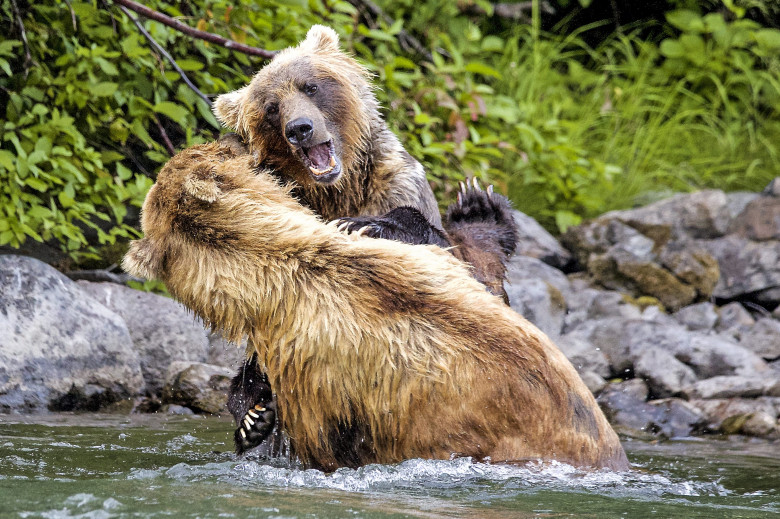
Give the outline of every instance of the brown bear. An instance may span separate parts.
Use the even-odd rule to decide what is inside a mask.
[[[428,183],[422,165],[408,154],[383,119],[366,70],[354,59],[340,50],[338,36],[331,28],[314,25],[299,46],[285,49],[255,75],[247,86],[217,98],[213,109],[219,120],[237,133],[238,139],[229,139],[259,159],[264,168],[281,179],[293,182],[293,195],[326,220],[341,218],[348,230],[362,229],[366,235],[414,243],[427,243],[447,247],[458,258],[471,264],[473,275],[491,291],[508,301],[503,285],[506,259],[515,251],[516,233],[509,206],[499,199],[499,207],[489,207],[487,213],[493,220],[462,219],[461,215],[481,211],[482,202],[491,200],[464,192],[459,209],[448,215],[443,228],[436,201]],[[239,424],[235,437],[238,452],[257,446],[267,430],[252,418],[255,404],[265,407],[272,402],[268,386],[251,357],[233,381],[228,406]]]
[[[629,463],[615,433],[569,361],[542,332],[485,290],[463,263],[439,247],[409,244],[341,232],[295,201],[290,188],[267,173],[253,170],[252,157],[227,158],[218,152],[219,144],[197,146],[174,157],[161,171],[144,204],[142,215],[143,239],[133,242],[122,264],[133,275],[164,280],[172,295],[233,341],[247,336],[277,396],[277,419],[290,440],[292,451],[307,466],[330,470],[372,463],[392,463],[411,458],[449,459],[460,456],[491,462],[556,460],[584,467],[626,469]]]

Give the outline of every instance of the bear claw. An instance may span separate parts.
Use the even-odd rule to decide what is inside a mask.
[[[272,408],[256,405],[246,413],[241,421],[234,435],[234,440],[237,454],[241,454],[248,450],[258,446],[269,436],[273,429],[276,419],[276,413]]]

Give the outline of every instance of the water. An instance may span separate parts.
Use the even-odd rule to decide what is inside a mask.
[[[237,459],[230,451],[232,425],[226,419],[145,415],[120,416],[63,414],[40,417],[0,416],[0,518],[156,518],[160,517],[239,518],[397,518],[483,517],[492,519],[536,517],[589,517],[762,518],[780,516],[780,444],[755,441],[685,441],[654,444],[628,441],[625,445],[635,469],[625,474],[579,471],[565,465],[514,467],[477,464],[468,460],[442,461],[413,460],[392,466],[370,466],[355,470],[342,469],[332,474],[298,468],[287,462]]]

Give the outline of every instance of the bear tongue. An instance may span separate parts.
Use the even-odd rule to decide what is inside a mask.
[[[312,165],[315,168],[319,170],[328,170],[331,165],[330,162],[330,143],[326,142],[315,146],[306,150],[306,154]]]

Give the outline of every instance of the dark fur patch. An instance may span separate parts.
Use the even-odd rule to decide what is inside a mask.
[[[351,424],[341,422],[327,432],[327,436],[330,447],[338,466],[344,466],[352,468],[356,468],[366,463],[366,460],[371,460],[376,458],[376,453],[372,445],[372,441],[369,434],[369,429],[367,425],[360,424],[354,417]]]
[[[570,392],[568,395],[568,402],[571,410],[572,424],[576,431],[590,435],[597,442],[600,437],[597,421],[591,410],[579,396]]]
[[[181,207],[181,211],[176,213],[172,221],[172,225],[173,229],[183,234],[194,241],[210,247],[222,247],[235,244],[240,240],[235,231],[225,226],[217,226],[210,222],[204,222],[200,214],[209,213],[209,203],[188,197],[185,197],[190,199],[183,202]]]

